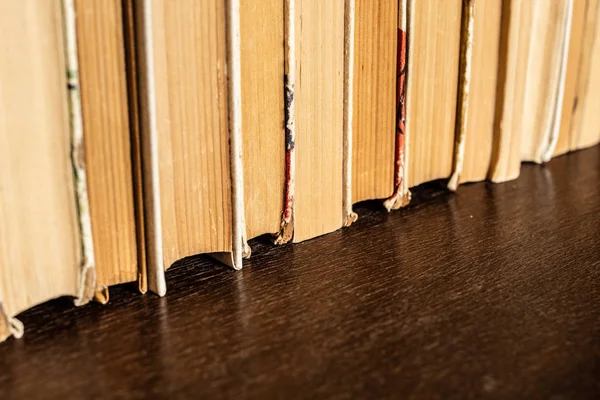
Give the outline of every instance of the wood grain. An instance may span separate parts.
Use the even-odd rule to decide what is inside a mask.
[[[142,296],[126,285],[111,289],[111,302],[105,306],[93,304],[75,310],[69,301],[58,300],[39,306],[19,316],[27,327],[25,338],[0,345],[0,386],[3,398],[352,398],[455,399],[474,398],[525,399],[540,398],[595,399],[599,397],[600,309],[596,307],[600,293],[600,146],[553,160],[544,166],[524,165],[519,180],[504,184],[480,183],[460,186],[454,195],[440,189],[439,182],[416,188],[412,205],[389,215],[376,203],[358,208],[363,216],[351,227],[306,243],[277,247],[254,242],[255,252],[242,271],[234,272],[201,256],[179,262],[167,273],[170,289],[166,297]]]
[[[295,100],[296,130],[295,144],[296,158],[296,173],[294,242],[298,242],[340,229],[342,222],[343,99],[344,37],[344,0],[334,0],[323,2],[319,0],[297,0],[295,5],[296,17],[295,25],[296,31],[296,67],[297,75],[294,96]]]
[[[396,63],[398,27],[398,0],[388,0],[375,2],[368,0],[356,0],[355,8],[354,63],[352,141],[352,202],[374,199],[388,198],[392,193],[393,187],[396,106],[395,102],[396,88],[392,83],[396,81]]]
[[[204,1],[186,0],[171,1],[163,0],[153,0],[154,63],[156,84],[160,186],[163,250],[165,268],[170,267],[173,262],[186,256],[202,253],[231,251],[232,227],[231,190],[227,96],[227,70],[225,32],[225,2],[217,0]]]
[[[241,42],[242,108],[242,151],[244,175],[244,193],[246,232],[248,239],[266,233],[275,233],[279,231],[283,204],[283,189],[285,167],[284,160],[285,145],[284,140],[284,83],[283,0],[270,0],[266,1],[240,1]]]
[[[413,38],[408,50],[409,68],[408,74],[407,109],[408,161],[408,186],[412,187],[431,180],[450,177],[454,151],[454,139],[461,25],[461,0],[451,0],[440,2],[436,0],[413,0],[412,5],[415,18]]]
[[[86,0],[76,0],[78,53],[80,70],[81,92],[90,209],[96,266],[97,283],[101,285],[111,285],[137,280],[138,270],[133,189],[127,86],[125,72],[124,33],[121,0],[92,1]]]

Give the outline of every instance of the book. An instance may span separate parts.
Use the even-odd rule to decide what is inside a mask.
[[[493,182],[501,182],[518,177],[521,161],[531,161],[539,163],[550,159],[559,140],[560,120],[566,82],[568,63],[568,48],[573,10],[572,1],[563,1],[551,4],[543,1],[526,2],[515,0],[503,4],[503,33],[501,41],[499,83],[496,120],[496,140],[490,177]]]
[[[289,31],[287,39],[289,67],[294,69],[292,76],[296,78],[291,82],[289,71],[287,84],[293,85],[293,140],[288,141],[288,146],[293,147],[295,154],[295,167],[293,205],[293,242],[299,242],[337,230],[343,226],[343,176],[342,172],[343,158],[344,32],[344,1],[292,0],[293,9],[288,8],[289,20],[294,25],[288,27]]]
[[[82,117],[85,140],[86,167],[88,179],[89,204],[94,246],[97,294],[98,300],[104,302],[108,301],[108,286],[139,280],[142,292],[145,270],[143,262],[138,262],[138,254],[132,168],[130,131],[129,102],[127,85],[123,14],[121,0],[93,1],[75,0],[77,46],[80,76]]]
[[[173,2],[161,0],[137,2],[137,39],[142,149],[147,255],[149,289],[163,296],[166,291],[164,272],[177,260],[194,254],[211,253],[235,268],[241,268],[243,240],[243,178],[241,174],[240,129],[241,122],[239,60],[239,4],[235,1],[224,2],[214,0],[202,2],[187,0]]]
[[[462,157],[454,159],[456,179],[456,183],[465,183],[486,180],[490,166],[494,137],[494,122],[496,106],[497,75],[498,71],[502,2],[476,1],[463,3],[463,31],[461,40],[465,45],[467,30],[472,30],[470,59],[468,69],[469,88],[468,93],[463,94],[466,108],[471,111],[465,114],[463,137],[461,139],[458,120],[456,126],[456,146],[464,146]],[[469,6],[473,9],[466,15],[464,15]],[[468,26],[469,18],[472,25]]]
[[[537,0],[527,3],[532,7],[532,19],[527,21],[529,32],[525,37],[531,42],[528,53],[526,70],[517,72],[526,74],[523,88],[525,95],[523,106],[526,112],[522,115],[521,142],[521,160],[539,163],[549,160],[553,152],[558,136],[564,89],[568,49],[564,47],[569,44],[570,24],[572,9],[572,1],[568,0],[557,1],[550,3],[543,0]]]
[[[488,178],[493,182],[502,182],[515,179],[519,176],[521,160],[521,143],[523,114],[525,113],[525,82],[528,57],[531,43],[529,39],[534,3],[520,0],[511,0],[502,3],[502,18],[500,39],[499,62],[497,84],[495,124],[494,129],[494,142]]]
[[[396,86],[389,83],[395,81],[397,71],[398,1],[389,0],[374,2],[363,0],[346,1],[347,6],[354,5],[354,12],[346,15],[354,29],[346,34],[347,41],[353,45],[351,49],[347,47],[346,52],[350,59],[348,68],[351,72],[346,83],[348,116],[346,136],[351,138],[351,174],[351,179],[346,179],[346,183],[351,187],[350,204],[371,199],[385,199],[391,196],[393,190],[394,170],[396,107]]]
[[[74,296],[76,305],[84,305],[94,296],[95,288],[94,252],[87,191],[77,56],[74,7],[71,1],[59,1],[11,0],[0,2],[0,18],[4,33],[0,39],[0,49],[10,62],[0,64],[0,79],[2,86],[0,93],[0,172],[0,317],[3,321],[0,333],[3,339],[9,334],[19,337],[23,332],[23,327],[14,315],[47,300],[61,296]]]
[[[434,0],[408,0],[408,33],[409,37],[408,54],[408,62],[406,118],[406,133],[408,140],[406,145],[408,176],[407,186],[412,187],[431,180],[449,178],[453,170],[454,138],[458,85],[457,81],[459,65],[462,8],[460,0],[452,0],[441,2]]]
[[[284,0],[268,0],[257,2],[240,2],[240,45],[242,136],[242,155],[243,173],[245,237],[249,239],[264,234],[278,234],[281,228],[282,218],[282,210],[284,206],[285,157],[284,104]]]

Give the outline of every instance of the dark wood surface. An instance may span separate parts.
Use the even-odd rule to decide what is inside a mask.
[[[388,215],[375,202],[356,207],[361,217],[353,227],[304,243],[273,248],[258,239],[253,256],[239,273],[228,270],[203,257],[186,259],[168,271],[168,296],[139,295],[128,285],[111,288],[111,302],[105,306],[94,304],[75,310],[67,299],[52,301],[22,314],[27,331],[23,339],[0,344],[0,399],[69,398],[381,398],[600,399],[600,146],[556,159],[545,166],[524,165],[519,180],[495,185],[484,183],[460,186],[456,194],[447,193],[436,183],[416,189],[414,205]]]

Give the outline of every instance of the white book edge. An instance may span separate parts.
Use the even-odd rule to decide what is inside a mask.
[[[242,153],[242,119],[241,96],[240,31],[240,11],[239,0],[226,0],[227,50],[228,94],[229,132],[231,189],[232,221],[232,250],[230,266],[237,270],[242,269],[242,258],[249,255],[249,248],[246,244],[243,176]]]
[[[355,0],[346,0],[345,5],[344,26],[344,82],[343,127],[343,172],[342,195],[342,216],[343,226],[349,226],[359,218],[352,208],[352,147],[353,125],[353,102],[354,60],[355,26]]]

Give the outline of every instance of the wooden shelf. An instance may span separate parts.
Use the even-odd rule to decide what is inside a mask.
[[[50,302],[20,315],[27,328],[25,338],[0,345],[0,397],[5,398],[171,398],[268,398],[272,397],[425,398],[599,398],[600,313],[600,147],[557,158],[545,166],[523,165],[519,180],[502,184],[481,183],[461,186],[455,195],[442,190],[439,182],[416,188],[414,205],[389,215],[374,201],[357,207],[360,218],[353,227],[304,243],[273,248],[260,239],[253,244],[254,254],[239,273],[228,270],[203,257],[186,258],[167,273],[169,291],[165,298],[139,295],[128,285],[111,288],[111,302],[105,306],[94,304],[76,310],[66,298]]]

